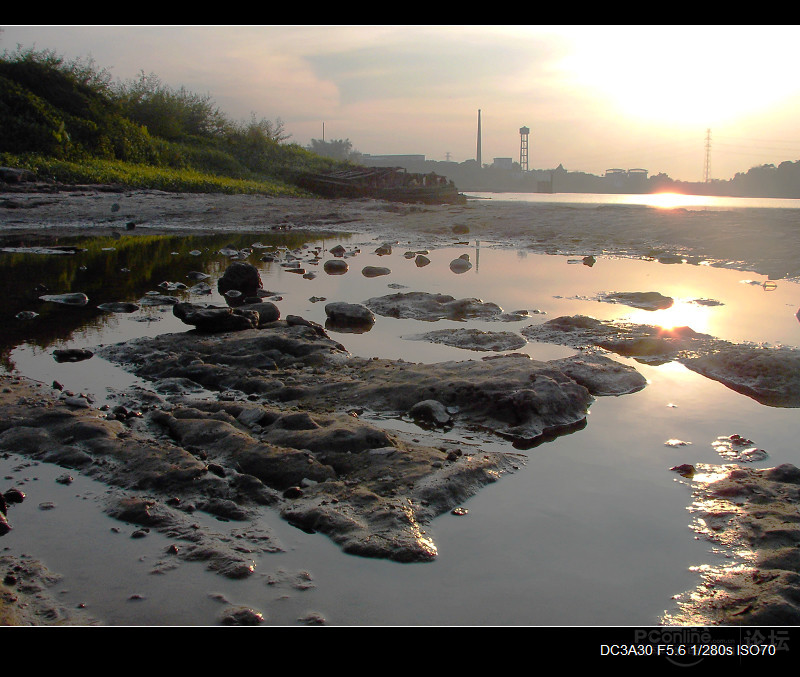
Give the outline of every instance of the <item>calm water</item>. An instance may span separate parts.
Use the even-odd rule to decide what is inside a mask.
[[[800,209],[800,199],[756,198],[742,198],[736,197],[685,195],[673,193],[639,194],[608,194],[574,193],[543,194],[533,193],[506,193],[476,192],[468,195],[480,199],[489,199],[500,202],[527,202],[533,204],[558,204],[595,206],[599,204],[612,205],[638,205],[658,208],[711,209],[781,208],[786,209]]]
[[[82,480],[65,489],[53,481],[58,469],[27,466],[13,458],[0,463],[2,474],[24,482],[31,498],[9,515],[16,529],[2,539],[4,548],[37,556],[63,576],[63,600],[81,602],[110,624],[212,624],[220,607],[209,592],[264,610],[271,624],[294,624],[302,614],[316,610],[334,624],[375,625],[631,625],[656,623],[662,612],[674,610],[672,598],[699,583],[689,567],[722,559],[690,530],[690,486],[667,469],[679,463],[722,462],[711,444],[719,435],[743,434],[771,454],[759,467],[800,462],[796,441],[800,428],[796,410],[768,408],[675,364],[651,366],[616,358],[637,368],[650,382],[640,393],[595,401],[584,429],[522,453],[498,439],[450,436],[453,442],[524,454],[526,466],[470,498],[466,517],[441,516],[428,527],[441,553],[433,564],[406,565],[346,556],[324,536],[300,533],[269,513],[264,518],[287,548],[286,554],[260,556],[257,572],[307,570],[316,586],[303,592],[266,586],[262,577],[237,582],[223,581],[190,564],[156,577],[149,572],[168,542],[155,534],[138,542],[110,532],[110,521],[99,513],[104,488]],[[324,302],[311,299],[359,301],[397,291],[430,291],[497,302],[506,310],[528,309],[532,315],[521,323],[427,323],[378,317],[374,328],[365,334],[332,334],[354,354],[430,362],[451,359],[480,359],[484,354],[403,338],[432,329],[467,325],[494,331],[512,331],[568,313],[657,324],[682,324],[730,340],[800,345],[799,285],[723,268],[603,257],[591,268],[571,258],[516,252],[486,241],[431,250],[429,267],[417,268],[400,242],[388,257],[372,253],[379,242],[353,237],[307,244],[361,249],[344,276],[326,276],[319,262],[313,281],[288,272],[278,264],[259,261],[260,248],[248,259],[259,266],[265,288],[279,293],[282,315],[297,314],[324,324]],[[41,280],[51,291],[87,291],[91,306],[102,300],[137,300],[163,281],[183,281],[189,270],[207,270],[212,287],[229,260],[218,251],[229,242],[239,248],[255,243],[301,249],[302,241],[259,235],[210,239],[97,242],[90,251],[68,256],[0,254],[5,279],[24,280],[23,288]],[[57,364],[50,355],[55,347],[91,347],[134,337],[188,329],[161,306],[125,316],[47,307],[25,291],[8,292],[7,315],[24,308],[41,314],[31,321],[2,318],[5,366],[47,383],[55,378],[71,389],[93,392],[99,399],[129,387],[135,380],[96,357],[85,363]],[[595,300],[602,291],[653,291],[675,297],[672,310],[647,312]],[[521,350],[540,360],[571,354],[561,346],[530,343]],[[474,268],[460,276],[450,272],[449,262],[462,253],[469,253]],[[380,423],[428,441],[430,434],[397,420]],[[389,276],[366,279],[359,272],[366,264],[390,267]],[[55,537],[73,531],[78,518],[90,541]],[[35,507],[54,491],[60,509],[43,512]],[[166,292],[200,302],[221,302],[220,297]],[[681,448],[664,445],[674,437],[689,443]],[[697,304],[697,299],[714,299],[719,305]],[[127,602],[133,592],[145,599]]]

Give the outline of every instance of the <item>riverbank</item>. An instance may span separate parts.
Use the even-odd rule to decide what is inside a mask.
[[[354,359],[321,327],[287,315],[260,327],[224,335],[168,334],[105,348],[104,357],[133,371],[153,386],[152,392],[129,391],[118,404],[124,411],[97,413],[89,399],[21,379],[5,380],[3,447],[49,462],[66,462],[115,489],[107,510],[117,520],[175,538],[175,561],[204,561],[220,575],[251,576],[250,557],[201,531],[199,541],[190,515],[205,513],[244,523],[254,510],[273,509],[301,528],[325,533],[346,552],[404,561],[424,561],[436,556],[434,539],[425,531],[428,522],[525,463],[514,452],[487,454],[473,443],[428,444],[413,440],[415,435],[391,435],[362,419],[365,412],[410,417],[414,405],[431,399],[445,403],[444,429],[462,431],[471,424],[521,443],[581,427],[593,399],[635,392],[644,385],[634,370],[580,358],[541,363],[508,355],[489,359],[421,367],[395,359]],[[737,213],[735,220],[712,213],[668,213],[640,208],[530,209],[479,202],[453,207],[425,207],[366,201],[288,200],[256,197],[175,195],[152,192],[114,193],[84,189],[69,193],[2,196],[4,246],[63,243],[73,237],[178,233],[357,232],[372,238],[435,247],[479,238],[483,245],[562,254],[650,257],[669,263],[671,258],[748,269],[786,269],[785,275],[797,274],[787,253],[776,246],[789,222],[779,217],[772,232],[760,231],[761,248],[747,245],[758,216]],[[262,535],[242,535],[242,545],[253,553],[266,546]],[[518,416],[510,421],[504,412],[512,404]],[[512,391],[529,393],[512,401],[505,400]],[[724,228],[721,233],[701,228],[716,223]],[[715,247],[731,256],[711,255]],[[523,381],[542,385],[522,389]]]
[[[333,200],[237,195],[168,193],[149,190],[126,191],[113,188],[76,187],[55,192],[0,192],[2,239],[32,242],[41,237],[54,238],[120,234],[191,234],[231,232],[265,232],[290,229],[355,231],[382,237],[401,232],[423,246],[437,246],[461,239],[554,254],[610,254],[637,257],[682,257],[690,262],[753,270],[777,279],[800,277],[800,262],[795,254],[800,244],[796,210],[766,210],[660,209],[631,205],[565,206],[540,203],[533,212],[527,204],[470,199],[466,205],[412,205],[371,200]]]

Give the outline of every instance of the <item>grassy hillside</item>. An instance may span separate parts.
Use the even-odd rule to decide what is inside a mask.
[[[281,122],[253,118],[246,122],[235,122],[227,118],[208,97],[169,88],[152,74],[127,83],[113,83],[107,71],[98,69],[92,62],[69,62],[51,52],[30,50],[3,54],[0,61],[0,165],[28,169],[41,179],[70,183],[99,183],[182,192],[260,193],[274,195],[300,195],[304,192],[294,184],[300,174],[334,168],[336,163],[289,142]]]

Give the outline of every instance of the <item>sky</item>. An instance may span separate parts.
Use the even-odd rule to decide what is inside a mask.
[[[800,26],[740,25],[578,25],[556,26],[500,25],[219,25],[159,26],[1,25],[0,50],[12,52],[18,47],[52,51],[68,59],[90,59],[121,82],[152,73],[168,86],[206,95],[231,119],[280,118],[291,141],[306,146],[313,139],[348,139],[356,151],[372,154],[418,154],[432,160],[462,162],[477,157],[477,110],[481,111],[482,161],[490,164],[496,156],[520,161],[520,127],[529,127],[529,169],[563,168],[600,175],[608,168],[642,168],[683,181],[704,181],[707,158],[710,178],[726,180],[757,165],[800,160],[800,53],[797,49]]]

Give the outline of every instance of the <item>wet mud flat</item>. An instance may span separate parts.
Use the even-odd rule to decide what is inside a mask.
[[[770,359],[756,364],[750,376],[735,371],[752,348],[691,332],[664,333],[651,326],[585,321],[578,315],[550,320],[512,313],[474,299],[436,294],[410,299],[403,291],[365,299],[362,306],[379,318],[403,319],[407,312],[426,323],[425,313],[475,314],[499,329],[451,329],[412,335],[415,341],[453,345],[476,352],[476,357],[425,364],[394,358],[368,358],[351,355],[346,348],[358,330],[325,326],[298,315],[268,316],[242,306],[223,308],[226,316],[241,318],[236,331],[190,327],[95,348],[96,355],[137,375],[147,387],[124,389],[112,406],[13,374],[4,378],[2,449],[95,478],[112,489],[104,503],[107,514],[122,524],[166,536],[172,540],[166,560],[202,562],[216,575],[239,581],[253,576],[253,554],[279,548],[274,539],[253,526],[266,511],[301,529],[327,537],[348,554],[417,564],[437,558],[437,544],[427,529],[435,516],[458,510],[467,499],[526,464],[523,451],[586,426],[589,409],[599,398],[632,395],[647,385],[630,360],[651,364],[676,360],[691,368],[694,359],[728,356],[704,367],[706,376],[773,406],[797,407],[794,353],[762,351]],[[411,241],[453,244],[465,226],[472,234],[498,231],[497,225],[476,223],[476,212],[358,203],[315,205],[309,214],[300,202],[251,213],[265,232],[329,231],[332,225],[380,233],[387,223],[406,223]],[[112,196],[105,196],[103,214],[85,227],[120,243],[151,234],[145,222],[122,221]],[[570,357],[543,361],[516,353],[521,340],[568,345],[578,351]],[[448,442],[420,443],[422,435],[394,432],[378,423],[384,417],[447,434]],[[601,255],[585,238],[574,242],[553,235],[528,246]],[[176,212],[173,225],[185,220],[192,235],[204,234],[214,213],[193,208]],[[235,542],[198,526],[200,514],[242,525]],[[76,232],[76,225],[41,236],[13,235],[19,245],[57,245]],[[480,432],[509,442],[501,453],[465,441]],[[225,623],[258,622],[258,611],[230,608]],[[188,324],[208,307],[195,295],[180,319]],[[36,623],[69,622],[66,611],[50,608]],[[148,285],[180,277],[150,270]],[[636,244],[653,255],[654,238]],[[176,318],[179,304],[170,300],[166,313]],[[238,222],[234,208],[221,221]],[[114,289],[107,302],[127,296]],[[13,527],[14,505],[6,513]]]

